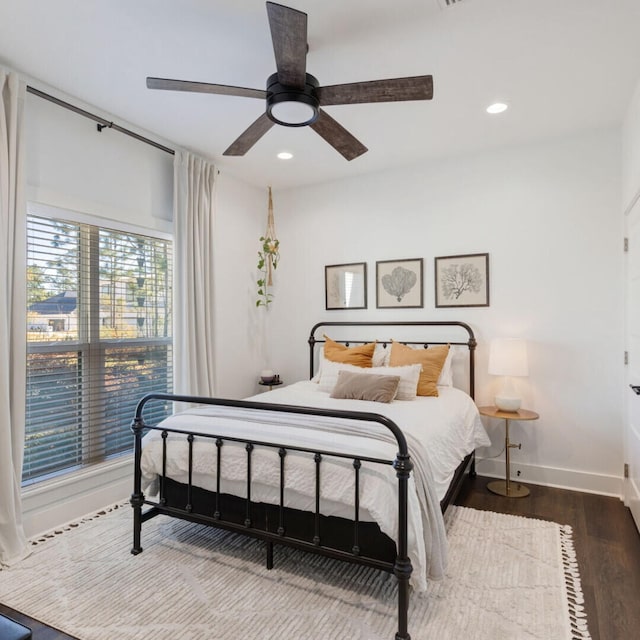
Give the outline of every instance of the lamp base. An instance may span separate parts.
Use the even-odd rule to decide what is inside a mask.
[[[506,497],[527,497],[530,493],[529,488],[517,482],[511,481],[508,486],[506,480],[498,480],[487,483],[488,490],[496,494]]]
[[[501,396],[496,396],[494,400],[495,404],[497,408],[503,411],[510,412],[514,412],[518,411],[521,405],[521,398],[517,397]]]

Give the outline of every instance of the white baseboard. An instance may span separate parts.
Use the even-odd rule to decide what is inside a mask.
[[[640,488],[636,483],[634,478],[629,478],[627,482],[625,500],[625,504],[630,510],[637,527],[640,531]]]
[[[623,478],[574,470],[516,463],[518,465],[511,463],[511,479],[520,481],[525,484],[528,482],[534,484],[617,497],[623,500]],[[476,471],[480,475],[498,478],[505,478],[505,465],[504,460],[496,458],[484,458],[476,457]]]
[[[131,495],[133,482],[133,463],[132,456],[128,456],[74,473],[52,479],[24,489],[22,497],[23,505],[23,523],[25,535],[29,538],[82,517],[108,505],[125,500]]]

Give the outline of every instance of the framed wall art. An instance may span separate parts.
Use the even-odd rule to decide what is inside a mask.
[[[485,253],[475,254],[435,257],[435,307],[464,307],[489,306],[489,254]]]
[[[380,261],[376,262],[376,308],[423,308],[423,258],[402,260]]]
[[[327,310],[348,309],[367,309],[367,271],[366,262],[325,266],[325,301]]]

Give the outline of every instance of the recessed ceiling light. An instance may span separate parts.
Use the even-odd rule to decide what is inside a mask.
[[[508,107],[508,105],[503,103],[495,103],[487,107],[486,111],[491,114],[496,114],[504,112]]]
[[[293,154],[289,152],[284,151],[278,153],[277,156],[279,159],[286,160],[293,158]]]

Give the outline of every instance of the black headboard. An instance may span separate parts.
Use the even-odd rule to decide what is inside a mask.
[[[476,341],[474,333],[470,326],[463,322],[457,321],[408,321],[402,322],[384,321],[345,322],[335,321],[337,322],[319,322],[312,327],[308,341],[310,350],[310,377],[313,377],[315,370],[315,345],[325,342],[323,335],[325,327],[346,327],[356,335],[359,328],[366,327],[416,327],[416,336],[406,340],[404,335],[396,341],[408,345],[421,345],[425,348],[431,346],[447,344],[451,345],[466,346],[469,351],[469,395],[474,399],[475,385],[474,356],[475,356]],[[465,336],[466,340],[446,339],[431,340],[427,335],[430,329],[434,327],[451,328],[453,338],[455,332]],[[335,341],[346,345],[357,344],[364,344],[372,341],[372,338],[366,339],[359,337],[355,339],[348,338],[336,339],[331,336]],[[391,337],[376,340],[385,345],[391,341]],[[316,333],[319,329],[323,329],[323,333],[320,338],[316,338]]]

